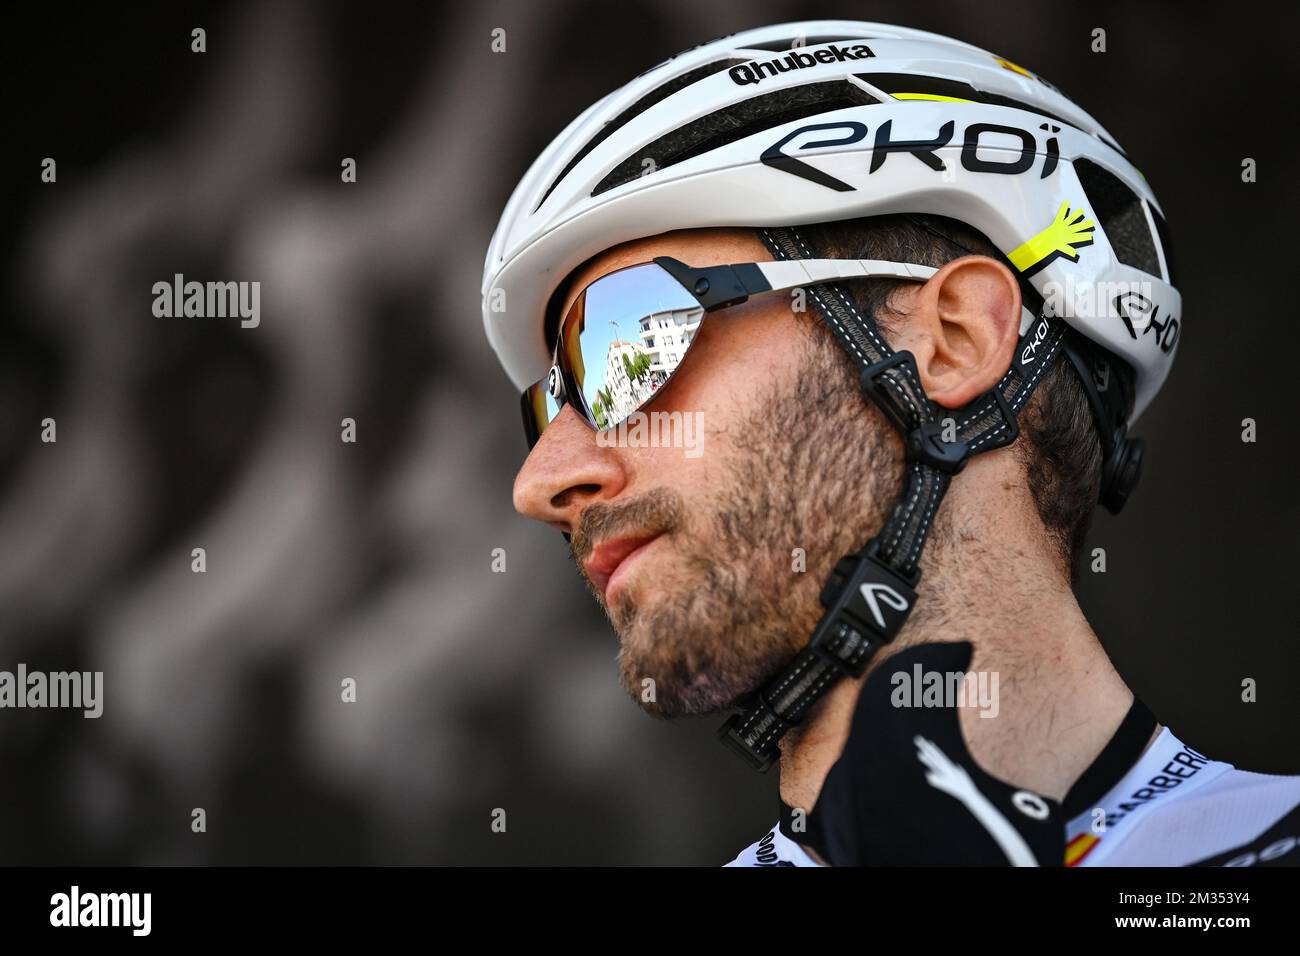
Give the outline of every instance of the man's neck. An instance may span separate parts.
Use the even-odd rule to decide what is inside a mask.
[[[1057,563],[1031,535],[1015,541],[1015,528],[1024,524],[994,515],[947,538],[923,579],[917,612],[894,644],[879,653],[872,670],[901,648],[930,642],[964,640],[973,644],[972,672],[997,673],[997,716],[982,718],[975,702],[961,708],[960,725],[969,751],[986,773],[1060,801],[1110,740],[1132,703],[1133,695],[1113,667],[1084,616]],[[841,681],[811,712],[807,721],[782,744],[780,796],[789,806],[812,809],[825,777],[845,747],[858,694],[865,679]],[[961,560],[954,560],[963,541],[969,544],[973,530],[982,544]]]

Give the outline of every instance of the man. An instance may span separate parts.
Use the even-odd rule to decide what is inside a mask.
[[[1143,446],[1126,429],[1159,389],[1176,352],[1181,314],[1163,218],[1148,186],[1103,128],[1051,86],[1010,61],[939,36],[882,25],[837,21],[775,26],[716,40],[671,60],[597,103],[551,143],[515,191],[488,252],[483,292],[486,331],[522,396],[532,450],[515,483],[515,507],[569,535],[576,560],[619,635],[621,681],[646,711],[663,718],[741,709],[723,729],[723,743],[760,770],[780,760],[781,825],[737,858],[737,865],[917,863],[1056,865],[1297,862],[1300,778],[1248,774],[1189,750],[1135,699],[1105,655],[1071,592],[1090,513],[1099,500],[1117,512],[1138,480]]]

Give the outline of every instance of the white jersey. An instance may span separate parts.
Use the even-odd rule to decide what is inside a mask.
[[[1100,800],[1097,808],[1074,817],[1066,827],[1066,866],[1183,866],[1207,863],[1229,866],[1250,866],[1261,862],[1300,865],[1300,776],[1275,776],[1239,770],[1226,762],[1207,760],[1189,749],[1167,727],[1132,769]]]
[[[1225,762],[1209,760],[1189,749],[1167,727],[1130,770],[1093,808],[1075,816],[1066,826],[1064,865],[1075,866],[1300,865],[1300,776],[1275,776],[1239,770]],[[728,866],[819,866],[817,862],[778,826],[740,853]]]
[[[850,865],[969,862],[1080,866],[1300,866],[1300,776],[1276,776],[1240,770],[1192,751],[1166,727],[1145,749],[1155,721],[1138,702],[1098,759],[1061,804],[1017,789],[986,775],[964,749],[955,715],[930,712],[904,719],[896,709],[888,719],[867,700],[859,703],[859,718],[873,729],[871,735],[851,732],[845,754],[830,773],[804,829],[795,832],[783,803],[781,823],[736,857],[728,866],[820,866],[803,846],[814,847],[821,857]],[[927,645],[916,653],[960,665],[962,652],[953,645]],[[888,804],[876,794],[888,793]]]

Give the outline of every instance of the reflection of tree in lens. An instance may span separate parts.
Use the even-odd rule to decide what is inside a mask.
[[[651,357],[634,345],[638,349],[636,359],[629,359],[627,352],[622,354],[622,361],[633,395],[633,400],[637,405],[644,401],[654,390],[650,385],[648,377],[653,363]]]
[[[603,430],[609,427],[608,420],[608,411],[613,407],[613,400],[607,387],[597,391],[596,396],[592,409],[598,427]]]
[[[607,419],[611,425],[619,423],[647,399],[650,391],[644,385],[653,368],[654,361],[639,344],[623,340],[615,340],[609,344],[606,359],[606,370],[603,389],[596,394],[602,398],[602,405]]]

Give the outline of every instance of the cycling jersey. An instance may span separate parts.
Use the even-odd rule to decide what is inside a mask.
[[[828,774],[813,810],[804,816],[782,803],[779,824],[736,857],[728,866],[820,866],[805,846],[832,865],[946,864],[951,865],[1182,866],[1300,865],[1300,777],[1251,773],[1208,758],[1182,743],[1167,727],[1147,746],[1157,721],[1138,700],[1102,752],[1060,803],[990,776],[974,760],[965,746],[955,705],[909,706],[909,694],[899,690],[921,674],[965,672],[973,652],[970,643],[926,644],[899,652],[869,677],[860,693],[844,752]]]

